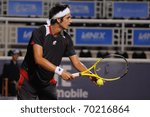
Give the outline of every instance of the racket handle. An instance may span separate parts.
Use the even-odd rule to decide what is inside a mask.
[[[80,73],[73,73],[73,75],[72,73],[73,77],[79,77],[80,75]]]

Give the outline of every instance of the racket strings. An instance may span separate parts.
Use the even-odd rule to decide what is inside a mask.
[[[122,58],[117,57],[117,59],[115,58],[108,58],[104,59],[96,65],[96,67],[95,71],[97,74],[98,75],[103,78],[111,79],[113,78],[122,77],[127,71],[127,67],[128,67],[126,62],[127,61]]]

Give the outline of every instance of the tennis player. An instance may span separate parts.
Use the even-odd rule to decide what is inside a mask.
[[[34,99],[47,100],[55,100],[57,99],[56,86],[56,80],[54,79],[54,75],[55,73],[59,75],[64,80],[69,80],[73,79],[73,78],[72,74],[67,71],[59,66],[61,62],[63,56],[68,56],[74,67],[79,71],[83,71],[87,69],[79,60],[79,59],[75,52],[71,38],[67,32],[65,30],[66,28],[67,30],[72,21],[69,6],[64,4],[58,4],[52,8],[49,13],[49,18],[47,22],[47,25],[44,25],[33,31],[32,35],[27,48],[27,52],[22,64],[22,66],[20,72],[20,78],[18,82],[18,99],[21,100],[30,100]]]

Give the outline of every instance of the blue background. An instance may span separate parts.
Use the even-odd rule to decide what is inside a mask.
[[[21,27],[17,29],[17,38],[18,36],[17,41],[19,43],[28,43],[30,39],[31,35],[29,35],[25,37],[24,38],[25,33],[30,34],[32,34],[32,31],[36,28],[34,28]]]
[[[94,2],[86,2],[88,1],[84,2],[79,2],[75,1],[77,2],[64,2],[69,5],[71,10],[71,15],[77,17],[78,16],[82,17],[80,16],[85,17],[93,17],[95,14],[95,6]]]
[[[112,43],[112,29],[78,29],[77,27],[76,32],[76,42],[77,46],[79,44],[85,45],[83,44],[96,45],[111,45]],[[105,34],[104,38],[103,39],[101,38],[95,38],[88,36],[86,37],[88,38],[82,38],[82,35],[85,34],[98,34],[101,33]]]
[[[11,16],[42,16],[42,1],[8,1],[8,15]]]
[[[140,2],[140,3],[131,2],[129,3],[121,2],[117,3],[119,2],[114,2],[114,4],[113,17],[120,18],[147,18],[148,16],[148,3],[144,3]]]
[[[146,45],[150,45],[150,30],[139,30],[135,29],[133,33],[134,37],[133,35],[134,38],[133,39],[134,45],[142,45],[142,46]],[[141,36],[139,35],[142,35],[142,39],[140,38]]]

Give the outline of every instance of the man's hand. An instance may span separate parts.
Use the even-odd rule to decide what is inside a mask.
[[[97,83],[98,80],[102,80],[102,83],[105,83],[105,81],[101,79],[98,79],[94,77],[89,77],[92,82],[96,85],[99,86],[103,86]]]
[[[61,76],[63,80],[70,80],[74,79],[73,75],[70,73],[64,70],[60,76]]]
[[[92,82],[96,85],[98,84],[95,82],[97,82],[97,78],[93,77],[89,77]]]

